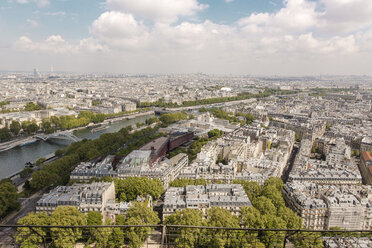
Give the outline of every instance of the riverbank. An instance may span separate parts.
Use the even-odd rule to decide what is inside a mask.
[[[34,143],[22,146],[18,146],[12,149],[0,153],[0,180],[16,174],[23,170],[26,162],[33,162],[42,157],[46,158],[50,154],[55,152],[56,150],[65,148],[72,142],[64,139],[51,139],[47,141],[38,140]],[[146,119],[154,117],[153,111],[128,115],[134,117],[134,119],[127,120],[127,116],[122,116],[119,118],[115,118],[115,121],[110,124],[107,129],[92,133],[90,130],[92,126],[88,127],[76,128],[77,129],[74,133],[75,136],[81,139],[88,139],[93,140],[99,138],[102,134],[116,132],[125,127],[136,125],[136,123],[144,123]],[[69,130],[71,133],[73,130]]]
[[[90,123],[86,126],[73,128],[65,131],[73,132],[91,127],[95,127],[104,124],[109,124],[120,121],[130,118],[131,119],[133,119],[137,117],[149,115],[153,115],[155,112],[152,110],[148,111],[128,114],[118,117],[114,117],[109,119],[104,120],[103,122],[96,125],[91,123]],[[33,136],[29,136],[27,137],[23,137],[17,138],[14,140],[9,141],[2,143],[0,143],[0,152],[7,151],[19,146],[21,146],[31,144],[37,141],[37,139]]]
[[[38,140],[32,137],[23,137],[18,139],[6,142],[0,144],[0,152],[9,150],[18,146],[21,146],[33,143],[37,141]]]
[[[111,118],[106,120],[102,122],[105,123],[110,123],[119,121],[127,119],[133,119],[137,117],[149,115],[154,115],[155,113],[154,109],[149,111],[136,113],[132,114],[128,114],[118,117]]]

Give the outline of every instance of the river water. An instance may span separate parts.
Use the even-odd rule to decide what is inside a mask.
[[[67,141],[51,140],[46,142],[42,141],[38,141],[34,143],[24,146],[20,147],[16,147],[10,150],[6,151],[0,152],[0,179],[8,177],[21,170],[25,167],[25,163],[29,161],[36,161],[38,158],[43,157],[54,152],[59,149],[67,146],[71,143]],[[108,128],[94,133],[90,132],[92,128],[81,129],[73,133],[79,138],[96,139],[101,135],[105,133],[110,133],[119,131],[122,128],[127,126],[136,124],[137,122],[142,123],[147,119],[152,117],[155,115],[149,115],[145,116],[140,116],[130,120],[122,120],[114,123],[108,126]]]

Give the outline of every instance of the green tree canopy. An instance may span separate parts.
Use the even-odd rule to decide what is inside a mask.
[[[211,138],[216,137],[216,138],[220,137],[223,133],[223,131],[221,131],[218,129],[214,129],[208,132],[208,137]]]
[[[21,228],[17,228],[16,240],[18,244],[22,247],[27,247],[35,248],[39,247],[46,242],[46,238],[48,235],[48,229],[39,227],[35,228],[19,227]],[[36,213],[30,212],[28,215],[18,220],[17,225],[35,225],[46,226],[50,224],[50,217],[44,212],[40,213]]]
[[[264,186],[272,185],[279,191],[281,191],[284,185],[283,181],[280,178],[276,177],[271,177],[266,180],[265,181]]]
[[[226,230],[220,229],[207,229],[204,242],[208,243],[208,247],[224,248],[225,246],[230,247],[239,247],[240,245],[239,239],[240,233],[235,231]],[[214,207],[207,210],[207,218],[206,216],[207,225],[213,227],[221,227],[240,228],[238,217],[231,214],[228,210],[216,207]]]
[[[87,224],[87,219],[85,215],[79,211],[76,207],[68,206],[58,206],[53,212],[50,217],[50,225],[62,226],[78,226]],[[74,247],[77,240],[82,237],[82,228],[51,228],[51,236],[54,241],[55,247],[64,248]]]
[[[241,184],[243,187],[247,195],[251,201],[257,197],[261,194],[262,190],[261,186],[256,182],[255,181],[237,180],[233,180],[233,183],[236,184]]]
[[[283,207],[285,206],[285,203],[280,191],[278,191],[276,187],[272,184],[268,184],[263,187],[263,189],[261,195],[266,197],[269,198],[276,208]]]
[[[256,208],[252,207],[242,207],[241,212],[241,216],[240,216],[243,227],[247,228],[251,228],[264,229],[266,224],[265,221],[264,217],[261,214]]]
[[[12,136],[11,131],[6,127],[2,128],[0,130],[0,142],[6,141],[10,139]]]
[[[10,182],[7,180],[1,180],[0,183],[0,217],[3,216],[10,211],[17,209],[21,206],[20,205],[18,201],[18,195],[16,187]]]
[[[22,128],[20,123],[17,121],[15,121],[13,120],[10,125],[10,130],[14,135],[18,135],[21,129]]]
[[[152,208],[148,207],[146,202],[134,202],[132,207],[127,211],[126,216],[125,225],[153,225],[158,224],[160,220],[158,217],[157,213],[152,210]],[[131,248],[139,248],[153,229],[149,227],[131,227],[126,230],[125,235]]]
[[[31,178],[30,184],[33,189],[41,189],[52,184],[52,183],[56,182],[56,178],[58,177],[56,174],[49,172],[44,169],[44,170],[35,171],[32,175],[32,180]]]
[[[28,176],[33,173],[34,170],[33,169],[29,167],[25,167],[20,173],[21,174],[19,174],[22,179],[26,178]]]
[[[34,121],[23,121],[21,124],[22,128],[25,133],[29,135],[30,134],[32,134],[38,131],[39,130],[39,126],[35,123],[37,122],[33,120]]]
[[[183,209],[185,210],[178,211],[174,214],[166,217],[165,222],[166,225],[175,225],[196,226],[203,226],[206,224],[203,218],[204,213],[200,210],[190,209]],[[171,242],[175,242],[177,244],[182,244],[182,248],[192,248],[198,246],[199,237],[202,236],[202,230],[195,228],[181,228],[180,232],[178,237],[174,238]]]
[[[276,215],[276,208],[274,204],[272,203],[270,199],[264,196],[259,196],[252,201],[252,205],[262,214],[260,215]]]
[[[24,108],[24,111],[30,111],[43,110],[44,108],[39,105],[32,102],[30,102],[26,104]]]
[[[167,124],[171,124],[177,122],[181,120],[186,120],[188,115],[182,112],[180,113],[174,113],[162,114],[159,119],[162,123]]]
[[[130,177],[123,179],[114,179],[116,191],[117,198],[121,201],[131,201],[135,200],[138,196],[151,195],[154,199],[158,199],[164,191],[164,187],[159,179],[150,179],[146,177]]]

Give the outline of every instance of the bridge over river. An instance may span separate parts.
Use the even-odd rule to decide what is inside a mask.
[[[46,141],[50,139],[54,139],[67,140],[75,142],[77,142],[81,140],[81,138],[79,138],[72,134],[71,132],[67,131],[61,131],[63,132],[59,132],[50,134],[40,134],[33,136],[37,139],[41,140]]]

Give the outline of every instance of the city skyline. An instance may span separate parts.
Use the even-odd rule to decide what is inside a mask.
[[[372,13],[372,2],[367,0],[349,1],[321,0],[317,1],[303,0],[248,1],[238,0],[231,1],[191,0],[177,1],[163,0],[152,3],[144,0],[68,1],[30,0],[8,0],[0,5],[0,33],[5,34],[0,37],[0,71],[32,71],[35,67],[42,71],[49,71],[52,63],[56,71],[111,73],[194,73],[256,75],[292,75],[347,74],[371,75],[368,65],[372,63],[372,21],[370,17]]]

